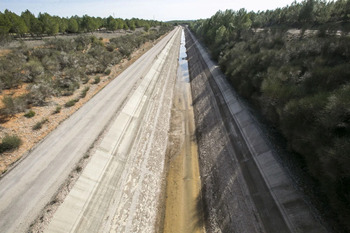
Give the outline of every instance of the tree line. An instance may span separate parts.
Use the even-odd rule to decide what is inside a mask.
[[[239,11],[228,10],[224,11],[219,11],[209,19],[199,20],[191,24],[193,29],[197,32],[206,34],[205,41],[211,41],[228,40],[232,34],[237,34],[242,30],[256,28],[279,28],[281,29],[286,28],[317,29],[323,31],[327,30],[332,31],[340,30],[347,33],[350,29],[349,27],[350,17],[350,1],[346,0],[341,0],[329,2],[322,0],[307,0],[299,3],[295,1],[289,6],[272,10],[253,12],[254,11],[248,12],[244,9],[240,9]]]
[[[163,24],[161,21],[139,19],[137,18],[127,19],[115,18],[111,16],[106,18],[96,17],[92,17],[85,15],[81,17],[77,16],[74,16],[67,18],[56,16],[52,16],[47,13],[39,13],[37,17],[28,10],[25,11],[18,15],[6,9],[4,12],[0,12],[0,35],[5,36],[3,35],[14,34],[20,36],[22,36],[28,33],[34,36],[49,35],[55,35],[59,33],[69,33],[92,32],[98,29],[104,28],[113,31],[120,29],[129,30],[134,30],[137,28],[144,28],[146,32],[152,27],[159,26]]]
[[[273,128],[277,129],[286,140],[288,149],[292,152],[291,155],[301,161],[301,169],[310,174],[315,181],[316,190],[320,193],[320,200],[325,200],[323,213],[338,221],[336,225],[343,227],[343,231],[350,231],[350,98],[350,38],[347,34],[349,26],[350,8],[350,1],[341,0],[334,2],[328,2],[316,0],[308,0],[300,3],[295,2],[289,6],[268,11],[260,12],[248,12],[244,9],[236,11],[231,10],[219,11],[209,19],[199,20],[191,24],[190,28],[208,48],[213,58],[217,60],[221,68],[237,92],[246,99],[260,112]],[[302,30],[297,33],[291,33],[287,30],[297,27],[301,29],[316,29],[311,33],[306,33]],[[341,36],[331,32],[336,30],[342,30]]]
[[[250,15],[252,22],[252,27],[256,28],[263,27],[269,27],[273,26],[282,27],[280,26],[303,28],[318,27],[330,29],[349,30],[347,23],[350,19],[350,1],[346,0],[331,1],[317,0],[309,0],[298,3],[295,1],[289,6],[255,13],[251,11]]]

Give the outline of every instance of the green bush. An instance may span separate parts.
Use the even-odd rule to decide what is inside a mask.
[[[80,100],[78,99],[73,99],[65,103],[65,106],[66,108],[74,106],[75,104],[76,103]]]
[[[10,135],[6,134],[4,138],[3,138],[1,143],[0,144],[0,153],[4,153],[3,152],[12,150],[17,148],[21,145],[22,141],[18,136],[14,135]]]
[[[100,77],[95,77],[94,80],[93,84],[98,84],[100,81]]]
[[[4,88],[10,89],[11,88],[16,88],[20,86],[21,82],[21,76],[18,72],[18,71],[13,72],[6,70],[0,73],[0,79],[3,84]]]
[[[84,73],[81,78],[82,83],[84,84],[88,83],[89,79],[88,75],[87,75]]]
[[[62,58],[60,58],[66,54],[64,52],[60,53],[56,52],[49,56],[45,56],[42,60],[42,64],[48,72],[54,73],[58,72],[61,68],[61,64],[60,63],[62,60]]]
[[[101,40],[98,38],[94,36],[92,36],[91,35],[90,40],[93,45],[103,46],[103,44],[102,40]]]
[[[79,88],[80,86],[81,79],[80,78],[82,75],[82,70],[73,68],[67,68],[62,71],[61,76],[55,79],[53,87],[62,95],[65,96],[69,96],[73,94],[75,90]]]
[[[41,62],[36,59],[32,59],[34,60],[30,60],[25,66],[25,68],[26,74],[25,79],[24,81],[28,82],[32,82],[36,79],[35,78],[41,75],[45,72],[44,68]],[[45,57],[48,59],[48,56]]]
[[[28,99],[28,103],[35,106],[41,106],[45,105],[46,101],[46,98],[57,93],[57,91],[53,89],[51,81],[49,77],[41,77],[41,80],[34,84],[29,87]]]
[[[2,101],[4,105],[3,113],[7,115],[10,115],[25,111],[25,110],[27,107],[27,100],[26,95],[21,96],[17,97],[5,96],[2,100]]]
[[[104,73],[104,74],[109,75],[111,73],[111,69],[106,69]]]
[[[64,39],[59,38],[55,39],[51,39],[46,42],[47,45],[51,47],[55,48],[55,50],[61,51],[65,51],[67,52],[73,50],[75,46],[75,43],[71,43],[73,42],[68,39]]]
[[[31,118],[35,116],[35,112],[32,110],[29,111],[25,114],[23,115],[27,118]]]
[[[90,43],[90,39],[86,36],[80,36],[76,38],[75,37],[74,44],[76,47],[77,52],[78,51],[81,51],[87,49],[87,47],[88,47]]]
[[[90,88],[89,87],[85,87],[83,91],[81,92],[80,97],[81,98],[85,98],[86,95]]]
[[[20,86],[23,78],[23,74],[20,72],[25,69],[24,67],[26,62],[27,62],[26,58],[27,58],[20,49],[16,50],[15,50],[9,54],[4,57],[0,57],[0,80],[4,88],[8,89],[11,88],[15,88]]]
[[[62,108],[59,104],[57,107],[56,105],[56,108],[53,112],[53,114],[57,114],[60,113],[60,112]]]
[[[43,124],[44,124],[49,121],[48,120],[46,117],[45,119],[43,119],[35,124],[32,128],[34,130],[38,130],[42,128]]]

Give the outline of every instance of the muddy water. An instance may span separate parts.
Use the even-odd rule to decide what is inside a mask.
[[[184,33],[182,32],[178,72],[175,89],[172,109],[171,124],[167,154],[169,163],[167,177],[166,200],[164,227],[164,232],[170,233],[182,233],[205,232],[203,221],[203,214],[200,193],[201,185],[199,172],[197,146],[195,134],[195,128],[190,85]]]

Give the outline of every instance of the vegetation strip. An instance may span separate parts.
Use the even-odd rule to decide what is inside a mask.
[[[136,28],[143,28],[146,32],[152,27],[161,26],[165,23],[153,20],[145,20],[136,18],[123,20],[123,19],[110,16],[106,18],[96,17],[92,17],[85,15],[81,17],[77,16],[73,16],[69,18],[53,16],[47,13],[39,13],[37,18],[36,16],[28,10],[22,12],[20,16],[6,9],[4,13],[0,12],[0,23],[1,27],[0,36],[0,42],[5,42],[11,38],[11,36],[20,37],[29,36],[34,37],[53,36],[64,33],[72,33],[93,32],[98,29],[104,31],[106,30],[113,31],[122,29],[135,31]]]

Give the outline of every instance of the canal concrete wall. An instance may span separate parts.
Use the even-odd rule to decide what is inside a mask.
[[[194,112],[196,127],[196,134],[198,145],[200,173],[201,177],[202,189],[201,187],[206,228],[207,232],[265,232],[261,219],[250,196],[248,188],[245,183],[241,169],[233,155],[235,151],[226,128],[220,108],[216,101],[215,93],[210,84],[210,73],[199,53],[194,42],[186,29],[186,43],[189,67]]]
[[[326,232],[325,228],[319,223],[288,175],[275,158],[274,152],[264,138],[260,129],[246,106],[228,83],[225,77],[200,44],[187,29],[186,36],[188,58],[199,149],[200,168],[202,180],[202,190],[206,216],[207,231],[212,232]]]

